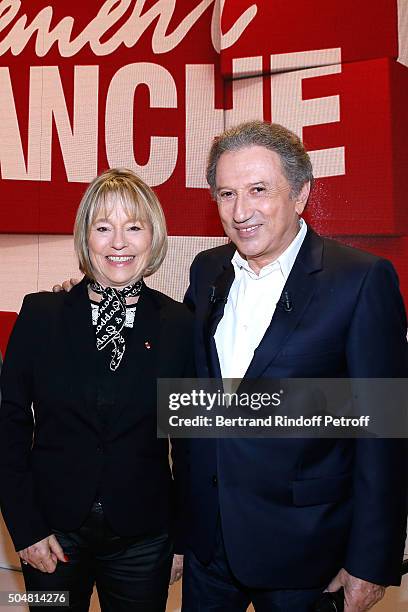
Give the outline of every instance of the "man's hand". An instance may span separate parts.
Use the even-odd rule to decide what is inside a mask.
[[[73,287],[79,283],[81,279],[74,278],[70,278],[72,279],[66,280],[60,285],[58,284],[53,286],[52,291],[55,292],[59,292],[63,290],[67,292],[69,292]]]
[[[171,585],[176,582],[182,577],[183,571],[183,563],[184,555],[174,554],[170,578],[170,585]]]
[[[52,573],[55,571],[58,560],[62,562],[68,562],[68,558],[64,553],[54,534],[49,536],[25,549],[18,551],[18,553],[24,564],[29,564],[33,567],[45,573]]]
[[[345,569],[341,569],[325,590],[332,592],[336,591],[343,587],[345,603],[344,612],[365,612],[369,610],[379,601],[383,598],[385,591],[385,587],[357,578],[348,573]]]

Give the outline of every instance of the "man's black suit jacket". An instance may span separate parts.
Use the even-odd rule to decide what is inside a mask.
[[[26,296],[21,311],[10,339],[1,377],[3,398],[0,414],[0,485],[1,509],[17,551],[51,534],[53,527],[67,532],[78,528],[86,517],[96,496],[101,498],[106,518],[116,532],[121,535],[156,534],[171,528],[173,508],[174,486],[168,460],[168,442],[156,436],[156,377],[180,377],[191,374],[192,355],[192,318],[185,306],[144,285],[137,307],[133,329],[126,330],[126,352],[116,373],[109,372],[110,349],[97,352],[86,283],[83,281],[68,294],[39,293]],[[30,404],[33,403],[35,426]]]
[[[392,439],[221,439],[217,440],[192,440],[190,447],[191,478],[190,487],[190,546],[202,562],[208,561],[212,554],[217,522],[220,516],[227,554],[233,573],[247,586],[271,588],[304,588],[326,586],[342,566],[353,575],[379,584],[398,584],[405,537],[407,487],[405,441]],[[290,312],[280,303],[246,373],[247,378],[372,377],[406,377],[408,369],[406,334],[407,322],[395,272],[390,262],[320,237],[309,229],[285,286],[292,306]],[[199,254],[191,266],[191,283],[185,299],[196,315],[196,364],[198,377],[221,377],[214,337],[234,276],[231,260],[235,246],[226,245]]]

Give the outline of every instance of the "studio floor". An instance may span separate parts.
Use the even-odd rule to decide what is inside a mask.
[[[408,608],[408,576],[405,576],[401,589],[389,588],[383,601],[375,607],[375,612],[407,612]],[[4,568],[0,568],[0,592],[9,591],[15,591],[24,592],[24,587],[22,577],[20,572]],[[179,583],[170,588],[167,612],[180,612],[181,588]],[[27,612],[26,606],[9,606],[0,605],[0,611]],[[99,612],[100,610],[96,593],[94,592],[91,602],[90,612]],[[252,606],[248,610],[248,612],[253,612]]]

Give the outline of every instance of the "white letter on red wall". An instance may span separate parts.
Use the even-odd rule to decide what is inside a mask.
[[[27,175],[17,115],[10,76],[9,69],[5,67],[0,67],[0,161],[1,177],[4,179],[23,180],[28,178]]]
[[[252,79],[238,79],[232,83],[233,108],[228,110],[215,109],[215,80],[214,65],[208,64],[186,65],[186,187],[199,188],[208,188],[205,177],[206,160],[212,139],[227,127],[245,120],[256,119],[263,119],[263,92],[262,77],[256,77]],[[262,57],[257,57],[234,59],[233,68],[234,73],[256,73],[262,71]]]
[[[145,84],[149,88],[151,108],[177,108],[177,91],[175,83],[170,73],[162,66],[152,63],[141,62],[127,65],[118,70],[111,82],[107,96],[105,126],[106,149],[107,157],[110,167],[127,167],[132,169],[144,179],[150,186],[157,186],[167,181],[173,172],[177,162],[178,148],[178,137],[166,137],[152,136],[150,140],[150,153],[148,162],[143,166],[139,165],[135,160],[133,137],[134,107],[134,97],[136,88],[141,84]]]
[[[74,182],[89,182],[97,175],[98,113],[98,66],[75,66],[73,113],[73,125],[71,126],[58,66],[46,66],[44,67],[31,67],[30,76],[29,125],[28,150],[28,172],[31,179],[47,181],[51,180],[52,152],[52,130],[54,118],[68,180]]]
[[[341,72],[341,49],[336,48],[313,51],[271,55],[271,72],[282,71],[278,74],[271,75],[272,120],[294,131],[301,139],[303,127],[335,122],[340,120],[340,100],[338,95],[306,100],[302,97],[302,79],[334,74]],[[345,151],[343,146],[310,152],[315,178],[345,174]],[[307,66],[315,66],[304,69]]]

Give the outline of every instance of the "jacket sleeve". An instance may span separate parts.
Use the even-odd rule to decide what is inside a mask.
[[[345,567],[352,575],[374,583],[386,585],[390,584],[399,585],[401,578],[401,569],[406,531],[407,505],[407,473],[408,449],[405,432],[401,432],[401,439],[381,438],[363,438],[356,440],[354,467],[353,514]],[[361,288],[349,330],[347,341],[347,361],[350,378],[376,378],[388,379],[387,387],[390,379],[407,377],[408,367],[406,334],[407,328],[406,316],[396,274],[391,264],[384,260],[377,260],[369,271]],[[406,410],[406,401],[401,401],[396,393],[382,409],[388,410],[387,418],[393,418],[393,410]],[[367,405],[367,415],[371,411]]]
[[[31,470],[31,453],[34,431],[34,417],[32,409],[33,393],[33,368],[35,356],[35,331],[38,326],[35,315],[34,296],[26,296],[9,341],[1,375],[1,386],[2,400],[0,410],[0,505],[3,516],[17,551],[29,546],[51,534],[36,499],[36,492]],[[37,342],[42,342],[40,336]]]

